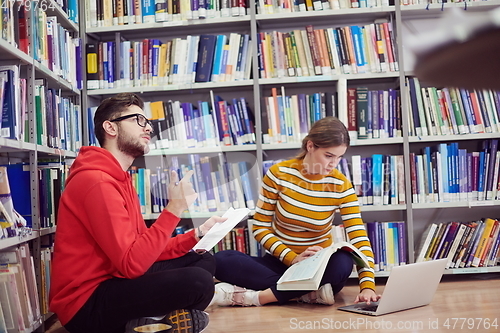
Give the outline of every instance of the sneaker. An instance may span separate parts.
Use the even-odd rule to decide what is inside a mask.
[[[198,333],[203,331],[209,322],[208,314],[206,312],[194,309],[180,309],[172,312],[162,318],[161,317],[145,317],[132,320],[127,323],[125,333],[148,332],[177,333]],[[158,321],[157,318],[161,318]]]
[[[252,290],[248,289],[222,282],[215,285],[215,290],[214,297],[208,307],[215,305],[222,306],[257,306],[261,304],[255,304],[254,298],[259,297],[255,294],[259,292]]]
[[[317,291],[313,291],[307,294],[300,297],[299,302],[319,304],[329,305],[333,305],[335,303],[334,296],[331,284],[329,283],[320,287]]]

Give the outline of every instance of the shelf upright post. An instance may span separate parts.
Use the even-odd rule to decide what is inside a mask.
[[[411,116],[409,110],[409,96],[407,93],[405,76],[405,72],[403,52],[403,44],[402,33],[398,29],[394,29],[396,36],[397,51],[400,74],[399,75],[400,84],[401,108],[402,120],[403,153],[405,180],[406,216],[406,228],[408,259],[409,263],[413,263],[415,259],[414,249],[414,238],[412,192],[411,187],[410,157],[409,136],[409,117]],[[402,26],[401,7],[400,0],[395,0],[395,26],[399,28],[403,27]]]
[[[257,188],[259,188],[261,183],[262,177],[263,154],[262,143],[262,123],[261,114],[262,116],[261,107],[261,89],[259,81],[258,52],[257,24],[256,15],[256,6],[252,5],[250,7],[250,13],[251,43],[253,43],[252,52],[252,68],[253,84],[254,106],[254,110],[256,145],[256,154],[258,171],[257,174]]]

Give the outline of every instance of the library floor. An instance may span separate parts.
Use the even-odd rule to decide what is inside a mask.
[[[267,305],[269,306],[244,308],[238,307],[215,307],[208,310],[210,317],[210,323],[204,333],[228,333],[239,332],[252,333],[256,332],[263,333],[295,332],[299,331],[312,332],[408,332],[500,332],[500,273],[487,273],[489,274],[445,275],[431,304],[423,307],[377,317],[373,317],[348,313],[335,308],[352,302],[357,294],[358,288],[354,279],[350,280],[348,284],[335,298],[336,302],[335,306],[327,306],[292,303],[283,306]],[[47,332],[56,333],[67,333],[56,321]],[[379,286],[377,292],[382,293],[386,278],[378,278],[377,282]]]

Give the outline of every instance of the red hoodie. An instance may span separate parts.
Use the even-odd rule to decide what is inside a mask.
[[[122,169],[118,162],[109,151],[96,147],[83,147],[72,165],[59,205],[57,229],[55,239],[50,295],[50,307],[64,325],[78,312],[101,282],[114,277],[133,279],[143,275],[154,262],[180,257],[188,252],[197,242],[193,232],[171,238],[172,233],[180,219],[165,209],[155,223],[148,229],[141,214],[138,196],[132,184],[130,175]]]

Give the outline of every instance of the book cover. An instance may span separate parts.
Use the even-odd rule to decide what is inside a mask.
[[[363,267],[370,268],[368,258],[358,249],[348,242],[339,242],[332,245],[319,251],[314,255],[303,260],[289,267],[278,281],[277,284],[277,289],[281,291],[290,290],[318,290],[322,278],[330,257],[339,250],[343,250],[352,254],[353,262],[357,265]]]

